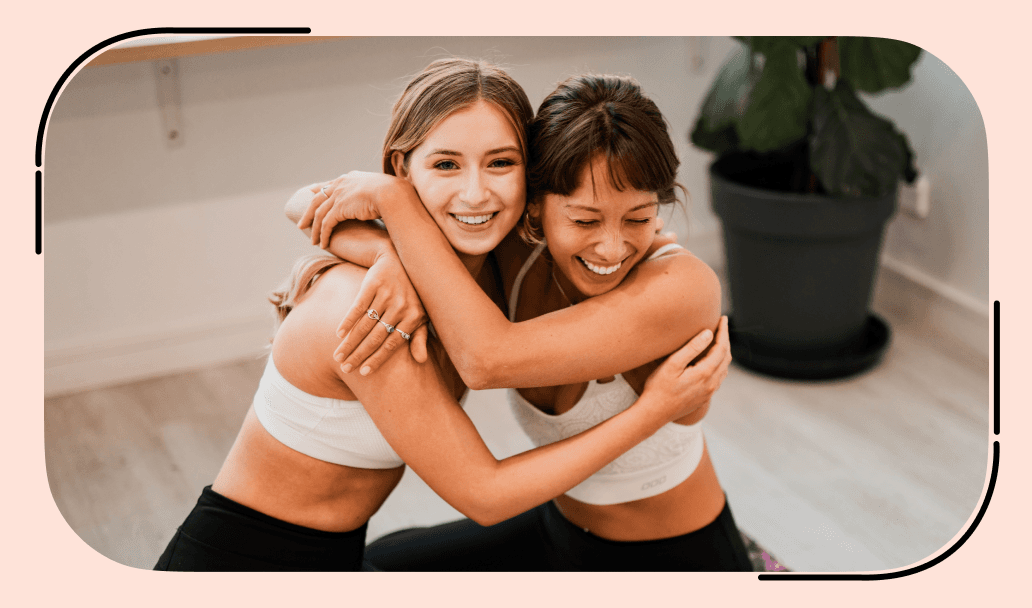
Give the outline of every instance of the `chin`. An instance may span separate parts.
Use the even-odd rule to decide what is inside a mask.
[[[609,285],[578,286],[578,289],[585,298],[595,297],[601,295],[610,291],[619,285],[619,281],[616,281]]]
[[[571,280],[578,291],[585,297],[589,298],[604,294],[614,289],[620,284],[627,273],[620,271],[602,278],[601,276],[597,279],[590,275],[580,262],[575,261],[576,266],[573,270],[577,278]],[[563,269],[564,274],[568,269]],[[571,276],[567,274],[568,279]]]
[[[456,251],[463,254],[472,256],[485,255],[495,249],[501,241],[501,238],[492,238],[490,239],[480,239],[476,240],[464,239],[456,239],[452,241]]]
[[[466,255],[485,255],[495,249],[504,239],[511,229],[514,222],[499,222],[482,231],[468,231],[451,225],[444,232],[445,236],[456,251]]]

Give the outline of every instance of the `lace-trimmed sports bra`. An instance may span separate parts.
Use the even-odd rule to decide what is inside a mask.
[[[700,422],[693,425],[668,424],[569,491],[567,495],[584,503],[601,505],[622,503],[658,495],[676,486],[689,477],[701,461],[704,443]],[[515,389],[507,389],[511,408],[519,424],[536,446],[547,445],[578,434],[627,409],[637,400],[638,396],[622,375],[616,375],[615,380],[605,383],[590,380],[583,396],[570,410],[558,415],[546,414],[529,402]],[[514,322],[520,290],[525,275],[547,246],[541,243],[523,265],[515,281],[509,305],[510,320]],[[657,250],[647,261],[653,260],[681,246],[669,244]]]

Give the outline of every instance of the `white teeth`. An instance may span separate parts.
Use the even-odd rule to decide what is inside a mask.
[[[482,224],[486,222],[492,218],[496,214],[486,214],[488,215],[472,216],[463,216],[453,215],[457,220],[463,223],[471,225],[477,225]]]
[[[618,270],[621,266],[623,262],[611,267],[603,267],[594,265],[581,258],[577,259],[582,262],[588,269],[597,274],[602,275],[608,275]]]

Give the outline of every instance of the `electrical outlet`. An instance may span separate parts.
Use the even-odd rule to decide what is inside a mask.
[[[921,219],[927,218],[930,212],[930,202],[931,184],[929,179],[922,174],[913,184],[908,184],[904,182],[900,182],[898,193],[898,203],[900,208],[912,216]]]

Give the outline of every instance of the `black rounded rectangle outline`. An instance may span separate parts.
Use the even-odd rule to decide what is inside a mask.
[[[38,170],[41,166],[43,138],[48,118],[59,91],[75,69],[95,53],[105,47],[133,37],[156,34],[311,34],[311,28],[305,27],[187,27],[164,27],[135,30],[114,36],[96,44],[73,61],[57,81],[45,105],[38,129],[35,150],[35,165]],[[36,227],[35,252],[38,256],[42,251],[42,172],[36,170]]]
[[[42,163],[42,142],[47,120],[58,92],[74,70],[89,57],[102,48],[130,38],[156,34],[311,34],[311,28],[304,27],[294,28],[287,27],[273,28],[187,28],[167,27],[135,30],[112,37],[92,47],[81,55],[67,68],[53,88],[45,106],[38,131],[35,152],[35,191],[36,197],[35,220],[35,251],[38,256],[42,251],[42,173],[38,169]],[[987,509],[993,493],[998,473],[1000,450],[999,440],[993,442],[993,465],[985,498],[974,521],[962,537],[947,550],[932,560],[903,570],[874,574],[801,574],[791,573],[775,574],[767,573],[758,575],[758,580],[887,580],[915,574],[936,565],[954,553],[971,535],[977,527]],[[1000,435],[1000,303],[997,299],[994,303],[994,435]]]
[[[977,515],[963,535],[947,550],[929,561],[902,570],[873,574],[828,574],[784,573],[780,574],[768,573],[757,575],[760,581],[778,580],[832,580],[855,581],[887,580],[916,574],[940,563],[959,549],[973,533],[979,524],[987,509],[994,490],[998,474],[1000,454],[1000,445],[998,440],[993,442],[993,464],[985,497]],[[1000,380],[1000,353],[999,349],[1000,335],[1000,303],[997,299],[994,303],[994,434],[999,436],[1000,424],[999,396]]]

